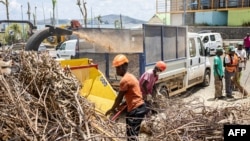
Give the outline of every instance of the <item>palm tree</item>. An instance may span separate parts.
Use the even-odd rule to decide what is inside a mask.
[[[102,24],[103,23],[101,15],[97,16],[96,18],[98,21],[98,28],[100,28],[100,24]]]
[[[52,24],[54,27],[55,23],[55,10],[56,0],[52,0],[53,10],[53,19]]]
[[[0,3],[4,4],[6,6],[6,10],[7,20],[9,20],[9,13],[8,4],[9,6],[8,0],[3,1],[5,0],[0,0]]]

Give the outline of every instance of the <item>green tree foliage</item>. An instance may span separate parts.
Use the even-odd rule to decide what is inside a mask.
[[[250,21],[245,21],[247,22],[243,22],[242,26],[250,26]]]
[[[5,33],[5,41],[9,44],[15,43],[19,41],[17,40],[20,40],[22,36],[22,29],[20,24],[14,23],[12,24],[6,28]]]
[[[115,20],[114,23],[115,28],[118,28],[116,29],[121,28],[120,24],[121,25],[119,20]]]
[[[98,23],[98,27],[100,28],[100,26],[103,22],[102,17],[101,15],[98,16],[94,19],[97,19]]]

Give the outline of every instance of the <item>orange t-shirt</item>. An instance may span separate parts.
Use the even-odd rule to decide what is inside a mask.
[[[144,99],[143,101],[141,90],[140,92],[139,82],[135,76],[129,73],[126,73],[122,78],[120,82],[120,91],[126,91],[125,96],[126,101],[128,108],[127,106],[127,111],[129,112],[136,108],[144,103]]]

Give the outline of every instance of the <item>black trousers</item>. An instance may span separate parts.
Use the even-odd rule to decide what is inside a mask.
[[[128,141],[138,141],[138,138],[137,138],[139,134],[141,122],[143,121],[143,119],[147,112],[146,106],[147,105],[143,104],[142,105],[131,111],[127,113],[126,118],[126,131],[128,139]]]

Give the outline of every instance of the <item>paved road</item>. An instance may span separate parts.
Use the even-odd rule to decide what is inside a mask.
[[[195,100],[199,99],[200,101],[204,101],[204,104],[207,106],[215,106],[215,107],[223,105],[229,105],[241,103],[250,102],[250,59],[247,63],[246,70],[244,70],[242,76],[241,80],[241,84],[249,93],[249,97],[242,99],[242,95],[241,93],[237,91],[233,91],[235,99],[214,100],[214,93],[215,89],[214,84],[214,78],[212,74],[211,79],[210,86],[206,87],[202,87],[196,86],[192,88],[191,88],[185,93],[180,95],[181,98],[182,96],[184,101],[189,101],[195,99]],[[209,58],[212,66],[213,64],[213,56]],[[225,86],[223,90],[225,97]],[[223,84],[225,83],[223,78]]]

